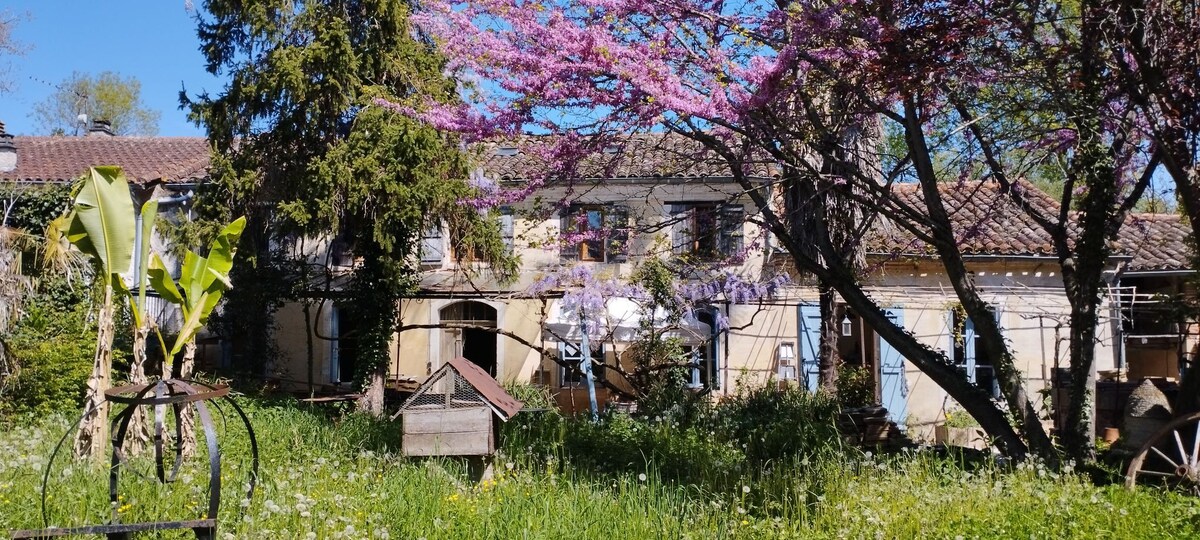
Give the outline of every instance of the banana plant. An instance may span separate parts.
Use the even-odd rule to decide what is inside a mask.
[[[124,286],[123,279],[114,279],[113,285],[117,292],[130,299],[132,319],[132,358],[129,371],[129,383],[142,384],[149,382],[146,374],[147,356],[147,341],[152,324],[148,312],[148,306],[146,301],[148,270],[155,219],[158,208],[158,201],[151,196],[146,201],[146,197],[136,197],[135,204],[141,203],[140,213],[136,218],[135,255],[138,259],[133,276],[137,290],[136,295]],[[131,454],[138,454],[150,441],[150,429],[142,410],[134,410],[125,450]]]
[[[178,284],[171,277],[169,270],[157,254],[151,255],[148,267],[149,283],[160,296],[180,309],[183,322],[171,348],[167,348],[159,334],[160,344],[166,354],[168,365],[164,371],[168,373],[171,360],[194,340],[196,334],[206,323],[209,316],[226,290],[230,288],[229,272],[232,267],[238,241],[245,227],[245,218],[241,217],[227,225],[213,242],[206,257],[192,251],[186,252]]]
[[[132,259],[135,240],[134,210],[127,180],[119,166],[91,167],[76,188],[73,207],[66,218],[66,238],[91,260],[96,272],[95,277],[98,291],[101,295],[97,319],[97,342],[92,371],[88,378],[85,396],[85,416],[81,422],[74,444],[75,454],[80,457],[101,455],[107,439],[107,402],[103,393],[111,386],[114,297],[114,285],[121,282],[119,273],[127,270]]]

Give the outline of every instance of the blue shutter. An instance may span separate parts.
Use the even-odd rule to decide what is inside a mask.
[[[905,370],[905,364],[903,356],[890,344],[880,338],[880,380],[882,405],[887,408],[890,420],[904,430],[907,414],[907,404],[908,391]],[[904,324],[903,309],[899,308],[890,308],[884,310],[885,315],[894,323],[902,328]]]
[[[712,328],[712,337],[709,345],[711,352],[711,368],[709,374],[711,381],[711,388],[715,390],[721,389],[721,378],[720,376],[721,362],[720,332],[717,328],[714,317]]]
[[[339,309],[335,307],[330,310],[330,327],[329,334],[332,339],[330,341],[330,349],[329,380],[335,383],[340,382],[340,362],[339,339]]]
[[[994,365],[995,359],[993,359],[993,364],[989,366],[977,366],[976,380],[977,384],[987,384],[984,390],[989,392],[994,399],[999,399],[1001,395],[995,371]],[[993,316],[1002,336],[1004,335],[1004,326],[1001,324],[1002,310],[1001,306],[993,306]]]
[[[975,384],[977,380],[976,368],[977,364],[976,359],[976,333],[973,321],[968,317],[965,322],[963,331],[964,365],[967,378],[970,383]]]
[[[818,305],[801,304],[798,311],[799,327],[799,345],[797,353],[800,359],[802,367],[802,376],[809,391],[816,392],[818,387],[819,375],[819,363],[818,359],[820,335],[820,310]]]

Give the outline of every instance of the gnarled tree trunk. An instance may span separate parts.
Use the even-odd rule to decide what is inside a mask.
[[[97,342],[92,371],[87,380],[84,404],[85,414],[80,424],[73,446],[75,456],[81,458],[102,458],[108,440],[109,426],[108,419],[109,405],[104,392],[111,388],[112,346],[114,332],[113,313],[113,294],[112,287],[105,283],[101,287],[102,300],[97,319]]]
[[[837,392],[838,369],[840,358],[837,348],[840,335],[839,322],[836,316],[836,291],[823,281],[819,286],[820,334],[818,357],[819,388],[832,394]]]
[[[197,444],[195,432],[195,421],[193,411],[190,406],[185,405],[179,409],[180,423],[180,442],[184,457],[191,456],[195,454]],[[181,361],[179,365],[179,379],[190,380],[194,373],[196,346],[194,337],[185,344]]]
[[[130,420],[129,431],[125,441],[125,453],[132,455],[140,454],[149,445],[151,438],[148,419],[145,410],[141,407],[137,407]],[[149,381],[145,371],[147,340],[150,329],[148,324],[144,324],[135,329],[131,363],[129,373],[129,383],[134,384],[145,384]]]

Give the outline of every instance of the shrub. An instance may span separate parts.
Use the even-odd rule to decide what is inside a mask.
[[[839,368],[837,384],[837,393],[838,401],[843,408],[867,407],[875,404],[874,385],[869,371],[864,366],[844,364]]]
[[[726,438],[743,449],[747,461],[756,467],[794,457],[819,456],[841,451],[841,439],[835,422],[840,407],[831,397],[823,393],[809,393],[802,388],[789,386],[783,389],[761,387],[732,396],[717,405],[711,416],[711,432]]]
[[[95,349],[95,335],[88,320],[87,303],[80,304],[69,310],[58,310],[53,302],[30,302],[24,315],[5,339],[8,353],[19,367],[7,382],[4,395],[0,396],[0,415],[25,414],[45,415],[54,412],[70,411],[79,407],[90,371]]]

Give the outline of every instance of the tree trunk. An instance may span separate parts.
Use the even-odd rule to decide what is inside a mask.
[[[111,386],[113,327],[113,295],[112,288],[106,281],[102,286],[102,300],[97,319],[97,340],[92,371],[87,380],[84,402],[85,414],[80,424],[73,446],[75,457],[102,459],[108,441],[109,425],[108,420],[109,404],[106,399],[105,393]]]
[[[314,380],[315,360],[314,349],[313,328],[311,312],[311,301],[305,300],[303,304],[303,312],[305,324],[306,350],[307,372],[307,389],[310,397],[314,396]]]
[[[125,452],[130,455],[138,455],[150,444],[151,436],[146,410],[137,406],[130,421],[128,434],[125,440]],[[146,384],[149,380],[145,372],[147,341],[150,329],[148,324],[144,324],[135,329],[132,354],[133,358],[130,365],[129,382],[133,384]]]
[[[195,432],[195,422],[193,410],[190,404],[185,404],[179,409],[180,425],[180,442],[184,458],[195,454],[197,444]],[[183,356],[179,366],[179,378],[186,381],[191,379],[194,370],[196,347],[194,335],[184,346]]]
[[[967,380],[946,358],[944,354],[925,345],[905,329],[896,325],[853,279],[850,274],[842,275],[835,269],[824,276],[834,284],[844,300],[862,319],[865,324],[876,330],[879,336],[895,348],[905,359],[913,364],[964,408],[996,442],[1001,452],[1016,459],[1024,459],[1029,449],[1010,423],[1006,414],[993,403],[989,394]]]
[[[386,363],[381,363],[378,367],[370,372],[367,381],[363,388],[363,396],[359,399],[358,406],[359,410],[379,419],[384,416],[384,384],[388,367]]]
[[[1016,366],[1010,350],[988,304],[981,298],[967,269],[946,209],[942,202],[938,178],[924,134],[922,120],[916,103],[907,98],[904,105],[905,137],[921,187],[931,235],[935,240],[934,245],[953,288],[967,314],[973,321],[981,343],[995,360],[999,383],[1009,410],[1032,451],[1045,458],[1055,460],[1056,452],[1025,389],[1024,377]],[[976,415],[976,411],[951,394],[992,436],[1005,435],[1011,430],[1004,418],[1003,427],[991,413],[996,407],[989,404],[986,408],[976,407],[978,411],[989,415],[987,422]],[[979,396],[987,396],[987,392],[977,388]],[[1003,430],[999,434],[992,431],[990,427]],[[961,382],[971,384],[960,376]],[[1021,443],[1022,453],[1027,447]]]
[[[840,361],[837,346],[840,335],[839,321],[836,315],[836,291],[826,283],[822,281],[819,285],[819,306],[821,322],[818,357],[819,381],[819,388],[834,395],[837,391],[838,367]]]

